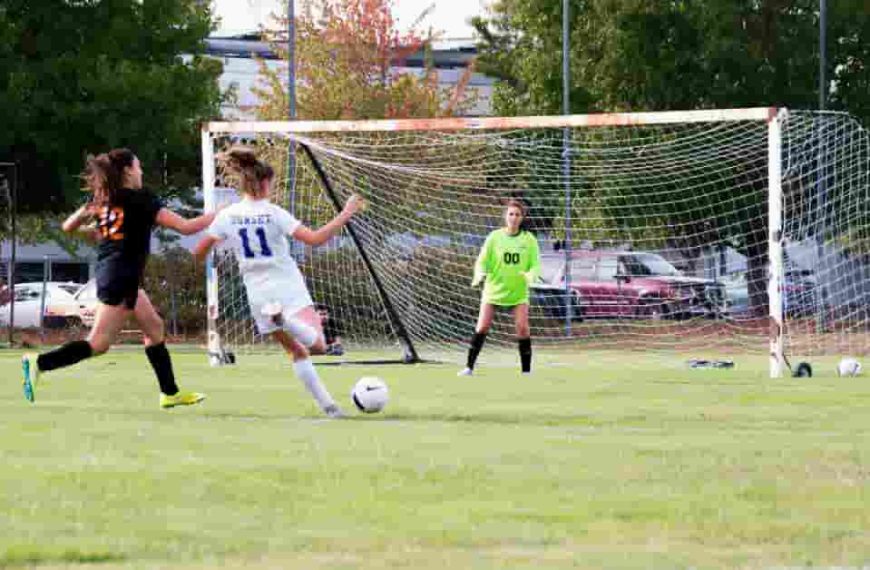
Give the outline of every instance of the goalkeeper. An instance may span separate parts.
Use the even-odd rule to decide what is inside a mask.
[[[472,287],[484,282],[477,325],[470,343],[466,367],[457,375],[468,376],[473,374],[474,366],[492,323],[496,308],[512,309],[523,375],[530,374],[532,354],[529,321],[529,287],[540,275],[540,257],[536,237],[522,227],[525,216],[525,204],[519,200],[511,199],[507,203],[504,215],[505,227],[495,230],[488,235],[476,261]]]

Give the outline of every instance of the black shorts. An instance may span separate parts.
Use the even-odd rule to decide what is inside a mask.
[[[109,259],[98,261],[96,269],[97,298],[103,305],[116,306],[122,305],[126,308],[131,310],[135,308],[141,283],[141,273],[138,267],[132,267],[128,264]]]

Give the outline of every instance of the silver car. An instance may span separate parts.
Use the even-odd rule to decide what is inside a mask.
[[[74,300],[74,296],[82,286],[78,283],[66,282],[31,282],[17,284],[14,288],[14,326],[18,328],[59,327],[73,325],[80,323],[79,311]],[[8,326],[10,321],[11,303],[6,301],[0,308],[0,326]]]

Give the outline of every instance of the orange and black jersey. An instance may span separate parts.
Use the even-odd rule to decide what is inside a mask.
[[[124,188],[117,191],[111,203],[97,207],[97,227],[101,238],[98,251],[98,260],[112,259],[117,262],[126,263],[143,268],[150,251],[151,234],[155,224],[157,214],[163,206],[159,198],[146,189],[134,190]]]

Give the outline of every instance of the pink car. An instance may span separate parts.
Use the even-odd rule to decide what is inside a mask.
[[[569,287],[579,298],[583,318],[644,318],[649,319],[705,317],[720,318],[725,316],[726,304],[723,284],[709,279],[687,277],[658,254],[642,252],[580,250],[571,253],[569,269]],[[542,255],[542,286],[564,286],[566,271],[564,253]]]

